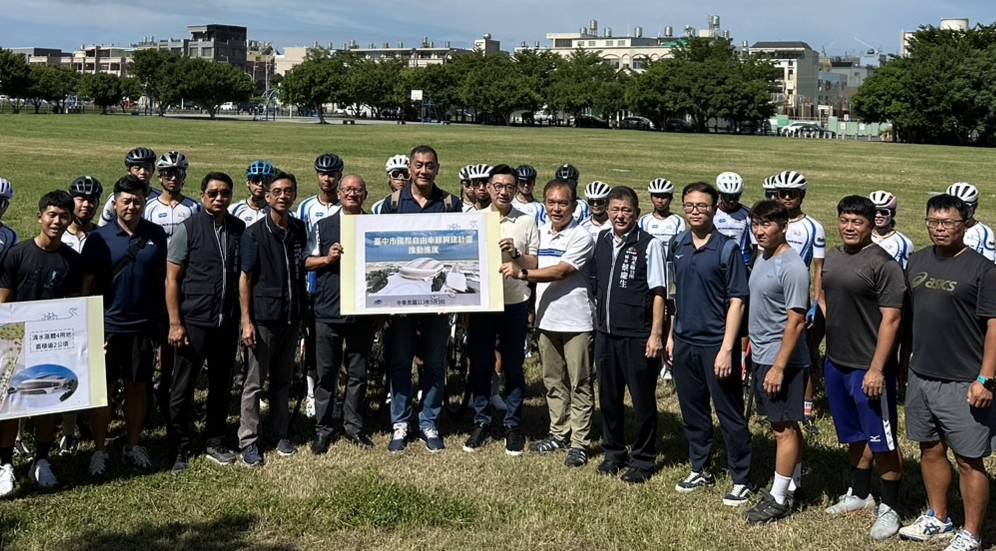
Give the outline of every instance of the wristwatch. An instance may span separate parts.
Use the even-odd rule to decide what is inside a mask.
[[[528,270],[524,268],[520,270],[520,277],[523,281],[528,279]]]
[[[996,393],[996,378],[992,377],[988,378],[981,375],[977,377],[976,381],[981,385],[987,390],[991,392]]]

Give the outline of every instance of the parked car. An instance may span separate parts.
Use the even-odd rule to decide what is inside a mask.
[[[837,133],[825,129],[818,125],[811,123],[795,124],[785,128],[786,131],[782,133],[783,136],[794,137],[817,138],[835,138]]]
[[[655,130],[656,128],[653,122],[649,118],[638,116],[630,116],[628,117],[624,117],[619,123],[619,128],[622,129],[649,130]]]
[[[609,126],[608,122],[600,118],[588,115],[582,115],[575,118],[573,121],[574,126],[580,128],[608,128]]]
[[[666,127],[667,131],[674,132],[691,132],[691,127],[685,120],[679,119],[669,119],[666,123]]]

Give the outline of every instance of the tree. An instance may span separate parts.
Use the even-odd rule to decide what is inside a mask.
[[[9,50],[0,49],[0,94],[6,95],[10,98],[14,113],[19,112],[30,83],[31,69],[24,56],[16,54]]]
[[[48,66],[32,66],[31,70],[30,85],[26,93],[29,100],[35,107],[35,113],[38,113],[43,102],[47,102],[55,107],[53,111],[57,112],[61,111],[66,97],[77,91],[79,79],[76,73],[67,69]]]
[[[121,106],[123,110],[126,108],[125,103],[126,100],[133,103],[138,101],[144,94],[142,84],[137,78],[131,77],[124,77],[119,80],[121,91]]]
[[[382,110],[396,106],[396,85],[404,68],[404,63],[396,60],[377,62],[367,59],[357,59],[348,63],[346,67],[347,71],[346,84],[348,95],[359,104],[368,105],[374,117],[380,118]]]
[[[528,90],[520,75],[514,62],[508,57],[503,55],[493,56],[485,56],[479,52],[466,57],[470,66],[460,88],[460,96],[466,106],[474,109],[478,114],[478,120],[487,120],[500,124],[506,124],[512,111],[530,105],[527,100]]]
[[[298,105],[313,110],[318,116],[321,124],[325,124],[324,105],[328,103],[340,103],[345,96],[345,84],[346,72],[344,64],[337,56],[322,56],[312,59],[307,59],[286,73],[281,85],[281,95],[284,102]]]
[[[101,108],[101,113],[106,115],[108,108],[121,102],[123,95],[121,79],[113,75],[101,73],[95,74],[87,74],[82,77],[80,83],[80,93],[84,96],[89,97],[95,105]]]
[[[552,52],[548,51],[522,50],[512,56],[521,85],[525,92],[523,99],[524,106],[528,111],[528,119],[531,123],[533,113],[552,103],[552,97],[551,88],[560,57]]]
[[[577,120],[587,109],[591,108],[595,101],[596,83],[604,82],[613,79],[615,72],[613,68],[605,64],[598,53],[578,48],[567,58],[558,63],[551,86],[551,104],[556,108],[570,114]]]
[[[157,113],[162,117],[171,106],[181,103],[182,95],[181,91],[183,66],[189,59],[164,50],[146,49],[135,52],[131,68],[132,72],[142,85],[146,96],[154,103]]]
[[[256,88],[250,76],[230,65],[222,63],[217,63],[195,58],[187,61],[182,67],[182,85],[181,89],[184,99],[192,101],[208,112],[210,118],[214,118],[220,106],[226,102],[243,102],[249,100]]]

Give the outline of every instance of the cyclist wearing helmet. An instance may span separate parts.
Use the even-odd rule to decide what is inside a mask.
[[[320,220],[333,215],[339,211],[338,188],[344,169],[344,161],[336,153],[324,153],[317,157],[314,164],[319,193],[303,200],[297,209],[296,217],[304,222],[307,237],[306,252],[317,249],[319,240],[317,225]],[[307,397],[305,403],[305,413],[309,418],[315,415],[315,400],[314,395],[316,372],[314,361],[315,356],[314,323],[310,314],[313,310],[313,296],[316,291],[317,277],[316,272],[306,272],[306,288],[309,299],[308,304],[308,313],[305,317],[305,350],[307,370]]]
[[[977,252],[991,261],[996,261],[996,235],[990,227],[975,218],[975,213],[978,206],[980,194],[976,186],[965,182],[959,182],[948,187],[946,193],[959,198],[969,206],[970,217],[965,220],[965,231],[964,242],[965,246]]]
[[[872,240],[884,249],[905,269],[914,250],[913,242],[906,236],[895,229],[895,218],[898,206],[898,202],[895,196],[888,191],[881,190],[870,193],[869,197],[875,205],[876,211],[874,230],[872,234]]]
[[[567,182],[571,185],[575,192],[575,196],[577,196],[577,186],[580,176],[578,169],[570,164],[562,164],[555,172],[555,179]],[[573,215],[574,220],[579,224],[588,218],[590,214],[588,206],[586,202],[576,201],[576,206]],[[544,212],[542,213],[539,223],[542,224],[547,222]]]
[[[714,220],[715,227],[721,233],[738,243],[746,266],[750,267],[755,245],[755,240],[750,227],[750,209],[742,205],[740,201],[744,186],[743,178],[735,172],[723,172],[716,177],[716,187],[719,193],[719,204]]]
[[[593,239],[597,238],[600,232],[607,229],[611,229],[611,224],[608,219],[607,204],[607,198],[610,190],[608,185],[600,181],[593,181],[585,189],[585,198],[590,210],[590,216],[582,221],[580,225],[590,233]]]
[[[533,216],[539,226],[545,215],[544,204],[536,200],[533,195],[534,190],[537,177],[537,172],[533,166],[524,164],[519,166],[516,170],[516,174],[518,190],[512,201],[512,206],[516,209],[522,212]]]
[[[182,194],[188,167],[188,161],[182,153],[171,151],[162,156],[157,163],[160,181],[163,191],[154,197],[150,195],[143,215],[145,219],[150,221],[162,227],[168,238],[172,235],[175,227],[202,209],[201,204]]]
[[[681,216],[670,212],[670,205],[673,198],[674,186],[671,182],[663,178],[656,178],[650,182],[648,189],[654,209],[654,211],[641,217],[639,221],[639,227],[661,241],[664,247],[664,254],[667,254],[672,238],[686,229],[686,222]]]
[[[385,165],[385,170],[387,177],[389,188],[392,193],[401,190],[410,180],[409,168],[410,160],[408,156],[404,155],[396,155],[389,158]],[[386,198],[375,202],[371,208],[371,213],[376,214],[381,214]]]
[[[0,262],[2,262],[8,251],[16,244],[18,237],[16,231],[0,221]],[[0,220],[4,216],[14,195],[13,185],[7,179],[0,177]]]
[[[765,200],[777,200],[778,198],[777,192],[774,186],[774,176],[768,176],[762,181],[762,185],[764,197]]]
[[[151,187],[152,179],[155,174],[155,169],[157,157],[153,150],[143,147],[138,147],[128,152],[125,158],[125,164],[128,174],[133,176],[145,183],[148,188],[148,199],[152,199],[159,195],[160,191]],[[112,193],[104,204],[97,226],[102,226],[111,221],[115,215],[113,203],[114,198]]]
[[[103,190],[100,181],[90,176],[80,176],[69,185],[69,192],[74,200],[73,222],[62,236],[62,241],[68,245],[77,252],[81,252],[84,243],[87,237],[97,226],[92,222],[96,214],[96,210],[100,202]]]
[[[826,243],[826,234],[822,225],[802,211],[802,205],[808,185],[804,175],[795,171],[783,171],[773,177],[773,183],[778,199],[789,212],[790,219],[785,238],[810,268],[813,285],[811,308],[807,313],[807,343],[810,353],[813,357],[811,365],[820,365],[818,356],[820,343],[823,338],[822,320],[818,321],[816,317],[817,304],[820,302],[822,293],[822,273]],[[806,391],[804,428],[811,433],[816,433],[816,426],[812,416],[813,384],[810,378]]]
[[[274,176],[276,170],[270,162],[262,160],[256,160],[248,168],[246,174],[246,184],[249,194],[248,198],[233,204],[229,207],[228,212],[242,221],[248,226],[262,218],[266,213],[265,186]]]
[[[491,168],[488,164],[477,164],[475,165],[467,165],[460,170],[459,176],[463,194],[462,198],[463,202],[463,212],[472,212],[487,208],[490,203],[490,197],[487,191],[487,185]]]

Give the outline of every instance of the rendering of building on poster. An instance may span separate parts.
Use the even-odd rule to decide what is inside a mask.
[[[343,216],[341,233],[344,251],[342,258],[342,311],[345,315],[500,311],[503,307],[503,287],[499,271],[501,256],[498,244],[500,236],[498,214],[474,212],[431,215],[370,215]]]
[[[0,304],[0,420],[107,406],[104,348],[102,297],[83,297],[54,300],[19,302]]]

